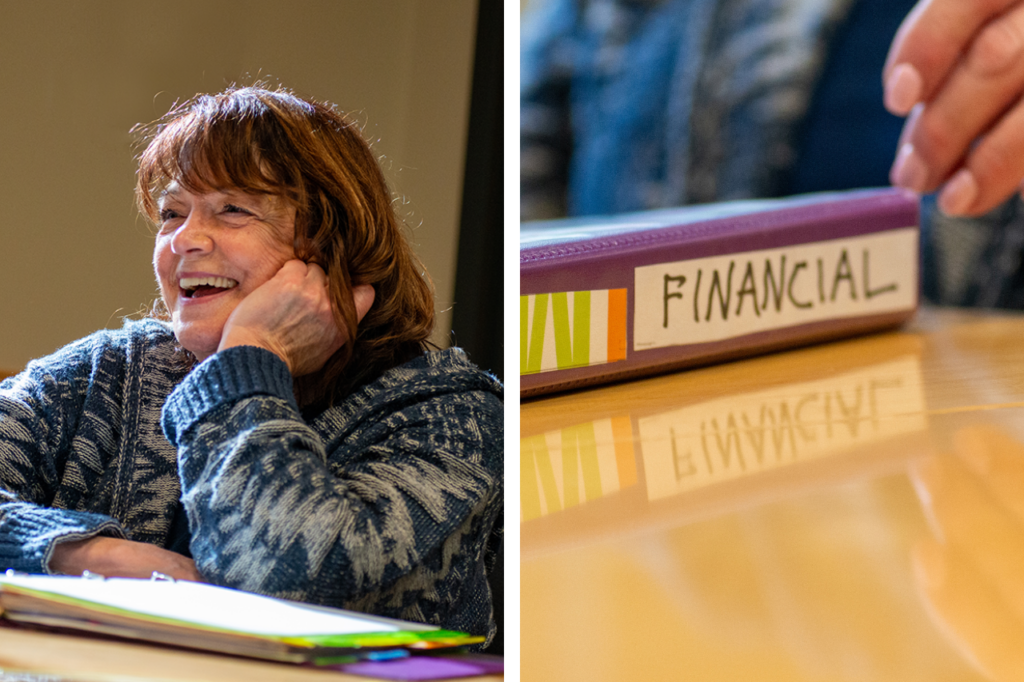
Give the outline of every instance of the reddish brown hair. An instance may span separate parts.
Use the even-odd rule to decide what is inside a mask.
[[[329,105],[298,97],[289,92],[256,86],[230,89],[215,95],[200,95],[178,106],[142,131],[148,144],[140,156],[136,190],[139,207],[154,223],[158,222],[158,197],[169,182],[175,181],[194,193],[228,189],[281,195],[297,207],[295,249],[298,258],[319,264],[326,271],[336,319],[356,338],[337,352],[320,372],[296,380],[296,393],[302,405],[335,401],[352,389],[423,352],[434,323],[433,287],[421,263],[412,250],[393,208],[393,198],[374,154],[354,123]],[[375,301],[361,323],[357,325],[351,287],[369,283],[375,288]]]

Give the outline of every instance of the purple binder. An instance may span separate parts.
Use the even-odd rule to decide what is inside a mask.
[[[520,238],[521,396],[527,397],[727,360],[896,326],[912,316],[920,299],[918,197],[909,191],[885,188],[800,196],[786,199],[729,202],[606,217],[525,223]]]

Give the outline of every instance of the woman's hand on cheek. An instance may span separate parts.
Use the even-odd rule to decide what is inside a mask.
[[[293,376],[301,376],[319,370],[326,362],[349,338],[348,331],[338,327],[334,318],[325,273],[319,266],[298,260],[290,260],[283,265],[277,274],[246,297],[233,312],[225,325],[218,350],[241,345],[258,346],[274,352],[286,362]],[[360,319],[373,301],[373,290],[370,285],[355,287],[356,306]],[[369,289],[369,302],[362,308],[359,301],[366,296]]]

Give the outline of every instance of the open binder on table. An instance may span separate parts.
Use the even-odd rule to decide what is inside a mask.
[[[206,584],[185,581],[11,574],[0,574],[0,606],[3,618],[18,623],[77,630],[144,641],[279,661],[329,663],[385,650],[402,649],[436,649],[484,642],[483,638],[426,625],[273,598]]]

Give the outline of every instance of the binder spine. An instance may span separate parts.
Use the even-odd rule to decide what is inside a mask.
[[[520,249],[521,393],[524,397],[720,361],[895,326],[912,315],[919,302],[917,195],[889,189],[841,194],[818,201],[781,202],[777,208],[717,219]],[[614,291],[624,309],[612,318],[607,302]],[[623,352],[609,353],[613,334]]]

